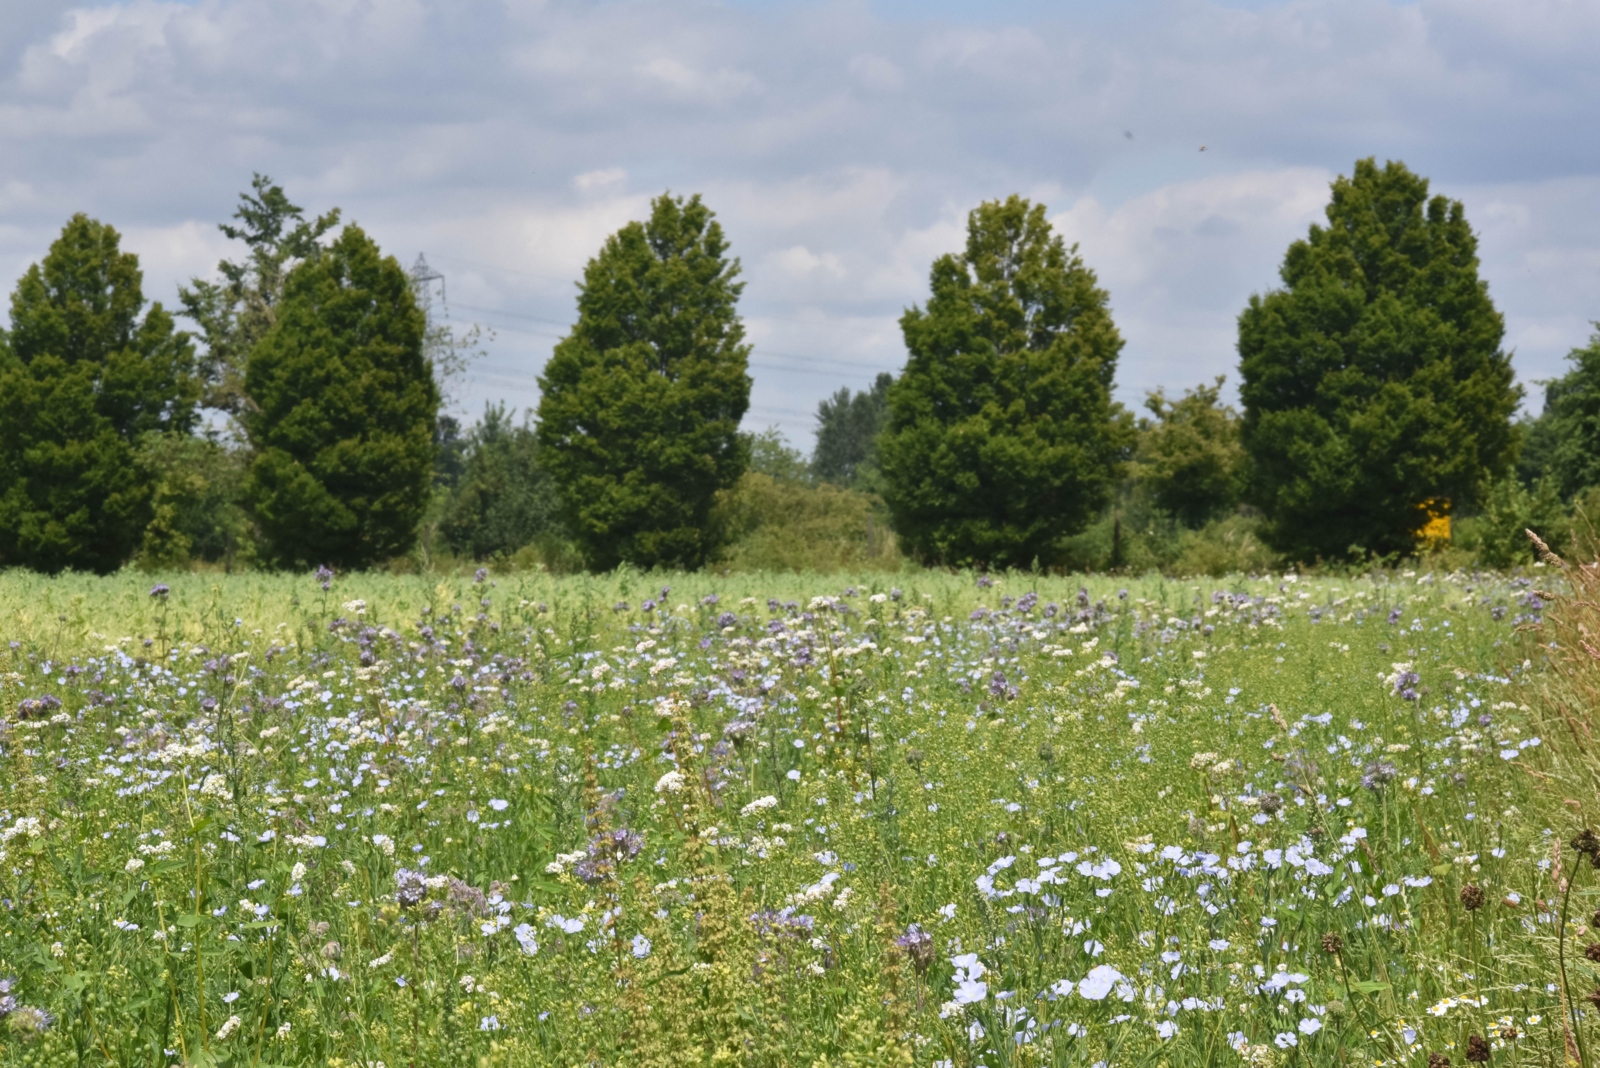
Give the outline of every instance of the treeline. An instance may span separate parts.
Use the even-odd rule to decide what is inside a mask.
[[[1499,567],[1527,560],[1521,528],[1533,525],[1558,541],[1588,534],[1600,500],[1600,336],[1575,353],[1535,420],[1514,420],[1521,398],[1463,209],[1399,163],[1362,162],[1334,183],[1326,220],[1288,248],[1278,287],[1252,298],[1239,317],[1239,411],[1223,403],[1223,378],[1171,398],[1157,390],[1137,416],[1111,398],[1123,342],[1094,273],[1049,225],[1044,206],[1014,196],[973,210],[965,247],[932,263],[929,299],[901,317],[907,363],[861,392],[843,389],[819,405],[816,449],[806,458],[775,433],[740,432],[749,403],[748,345],[737,307],[744,285],[722,228],[700,197],[658,197],[648,216],[611,235],[583,272],[574,325],[542,370],[538,411],[519,415],[492,404],[470,428],[441,413],[441,400],[479,342],[430,315],[428,291],[336,210],[311,218],[261,175],[223,231],[244,253],[179,291],[180,316],[145,301],[137,261],[110,226],[78,215],[13,291],[9,329],[0,334],[0,565],[37,568],[407,566],[457,559],[547,567],[826,568],[898,565],[1218,571],[1440,553]]]

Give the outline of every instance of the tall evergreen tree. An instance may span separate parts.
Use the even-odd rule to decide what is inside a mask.
[[[1426,505],[1459,509],[1473,504],[1487,484],[1510,467],[1517,443],[1510,419],[1521,395],[1501,343],[1504,324],[1478,274],[1476,241],[1459,202],[1428,194],[1428,181],[1394,161],[1381,169],[1369,158],[1357,163],[1353,176],[1335,180],[1325,226],[1312,225],[1308,238],[1291,244],[1281,271],[1284,288],[1252,298],[1239,320],[1244,444],[1253,461],[1253,498],[1268,516],[1267,535],[1276,549],[1302,560],[1367,551],[1383,554],[1410,552],[1428,516]]]
[[[139,439],[145,435],[188,432],[194,423],[198,386],[193,374],[193,348],[158,302],[145,309],[137,256],[121,252],[118,232],[81,214],[73,216],[42,262],[29,268],[12,295],[10,332],[0,345],[0,565],[21,565],[52,573],[68,568],[107,572],[124,564],[138,548],[151,514],[151,476],[138,461]]]
[[[748,347],[735,305],[742,290],[737,259],[729,260],[723,230],[698,196],[686,199],[664,195],[654,200],[649,221],[631,223],[610,237],[587,266],[578,301],[579,322],[557,346],[540,379],[539,433],[545,463],[560,491],[571,529],[591,568],[608,569],[625,562],[641,566],[699,567],[714,557],[722,540],[711,519],[715,494],[735,484],[747,465],[748,446],[737,430],[749,403]]]
[[[1092,270],[1053,232],[1043,207],[1014,196],[982,204],[969,215],[966,251],[941,257],[931,267],[932,296],[925,310],[913,307],[900,320],[909,356],[904,373],[889,391],[889,422],[878,443],[886,500],[902,546],[926,563],[1002,567],[1052,563],[1064,537],[1079,529],[1107,501],[1129,433],[1127,417],[1110,398],[1116,362],[1122,343]]]
[[[869,390],[853,392],[846,386],[818,405],[817,428],[812,468],[818,478],[843,485],[855,485],[860,476],[874,468],[877,460],[877,439],[887,417],[889,389],[893,382],[893,375],[880,373]]]
[[[273,327],[288,275],[296,263],[316,254],[322,237],[337,225],[340,213],[337,208],[310,221],[267,175],[254,174],[249,193],[242,194],[234,217],[241,225],[219,224],[219,229],[230,239],[244,242],[247,252],[243,262],[220,261],[221,282],[196,278],[178,291],[185,315],[199,325],[205,348],[200,360],[201,375],[205,385],[204,406],[239,416],[242,410],[245,368],[251,351]]]
[[[433,471],[438,394],[423,352],[424,320],[414,301],[408,276],[393,257],[383,257],[375,243],[352,224],[331,245],[289,272],[273,326],[251,353],[243,386],[251,407],[244,420],[254,455],[245,487],[246,499],[267,541],[267,558],[282,566],[334,565],[348,569],[369,566],[410,550],[429,499]]]

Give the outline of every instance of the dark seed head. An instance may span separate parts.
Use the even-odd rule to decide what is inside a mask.
[[[1593,861],[1600,853],[1600,836],[1593,829],[1585,828],[1570,842],[1571,847],[1581,854],[1589,857]]]
[[[1600,962],[1600,942],[1588,944],[1585,949],[1585,957],[1592,962]]]
[[[1259,801],[1260,811],[1269,816],[1274,815],[1283,808],[1283,798],[1275,792],[1263,794]]]
[[[1503,1040],[1508,1042],[1516,1040],[1519,1036],[1518,1030],[1514,1024],[1507,1024],[1500,1029],[1499,1033],[1499,1037]]]
[[[1450,1068],[1451,1062],[1448,1056],[1435,1052],[1428,1055],[1428,1068]]]
[[[1600,1008],[1600,986],[1598,986],[1588,994],[1586,998],[1589,1002],[1597,1008]]]
[[[1322,935],[1321,944],[1324,951],[1333,955],[1341,954],[1343,947],[1342,937],[1337,932],[1329,932]]]
[[[1473,1034],[1468,1037],[1465,1059],[1470,1063],[1488,1063],[1491,1058],[1491,1049],[1488,1042],[1482,1035]]]
[[[1483,907],[1486,902],[1486,895],[1483,889],[1475,883],[1468,883],[1460,890],[1460,900],[1464,908],[1468,911],[1475,911]]]

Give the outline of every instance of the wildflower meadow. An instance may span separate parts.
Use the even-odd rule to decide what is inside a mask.
[[[1600,1042],[1586,997],[1597,974],[1583,947],[1597,901],[1576,814],[1544,785],[1557,739],[1541,737],[1526,684],[1543,671],[1538,627],[1551,577],[1401,572],[1190,581],[913,572],[855,576],[646,574],[624,570],[607,577],[287,575],[0,578],[0,1065],[838,1065],[975,1066],[1588,1064]]]

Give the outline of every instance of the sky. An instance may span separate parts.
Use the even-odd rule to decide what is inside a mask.
[[[1360,158],[1399,159],[1464,205],[1529,405],[1600,318],[1600,66],[1600,0],[987,0],[599,0],[220,0],[71,4],[0,0],[0,281],[11,284],[78,210],[115,225],[143,263],[146,296],[173,306],[179,285],[239,253],[218,230],[257,171],[269,175],[311,214],[337,206],[407,266],[421,253],[443,277],[451,324],[493,331],[453,402],[468,417],[489,401],[533,409],[541,365],[574,318],[575,281],[608,234],[645,213],[654,195],[699,193],[716,212],[744,271],[741,309],[753,347],[750,430],[774,426],[808,452],[820,399],[904,365],[898,316],[927,297],[931,261],[963,246],[966,213],[983,200],[1019,193],[1047,205],[1054,226],[1098,275],[1126,344],[1117,371],[1117,398],[1136,409],[1150,390],[1178,391],[1236,371],[1236,317],[1250,295],[1273,288],[1286,247],[1323,215],[1330,182]]]

